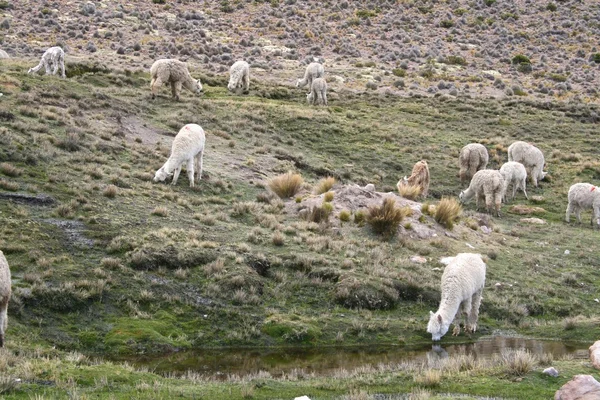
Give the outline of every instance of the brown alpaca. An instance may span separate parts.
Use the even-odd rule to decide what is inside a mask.
[[[421,190],[421,195],[425,198],[427,198],[430,181],[430,176],[427,162],[425,160],[421,160],[414,165],[412,171],[411,176],[407,178],[406,176],[400,180],[397,184],[398,188],[405,185],[418,186]]]
[[[478,171],[486,168],[489,158],[487,150],[482,144],[474,143],[470,143],[462,148],[459,157],[460,177],[461,183],[470,180],[474,175]]]

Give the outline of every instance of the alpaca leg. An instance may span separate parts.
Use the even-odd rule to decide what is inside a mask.
[[[172,182],[171,184],[174,185],[176,185],[180,172],[181,172],[182,167],[180,164],[174,171]]]
[[[52,74],[55,75],[57,74],[60,64],[59,65],[59,60],[55,60],[55,62],[53,64],[53,70]]]
[[[323,95],[323,102],[324,106],[325,106],[329,105],[327,103],[327,97],[326,92],[323,92],[322,97]]]
[[[0,302],[0,348],[4,346],[5,333],[7,328],[7,321],[8,317],[7,316],[8,298],[5,299],[7,300]]]
[[[527,200],[528,200],[528,196],[526,192],[526,179],[523,179],[520,184],[521,189],[523,192]]]
[[[477,327],[478,316],[480,304],[482,296],[482,291],[480,290],[473,295],[471,301],[471,308],[468,314],[468,318],[466,327],[467,331],[474,332],[476,331]]]
[[[194,168],[195,160],[194,158],[190,158],[187,162],[186,169],[188,177],[190,187],[194,187]]]
[[[151,87],[152,99],[154,99],[158,90],[163,83],[160,77],[156,76],[158,77],[152,79],[151,83]]]
[[[196,166],[197,176],[197,180],[199,183],[202,177],[203,163],[203,151],[202,151],[197,155],[196,156]]]
[[[566,210],[566,222],[570,222],[570,214],[573,213],[573,208],[571,204],[572,203],[569,203]]]
[[[491,211],[494,199],[492,194],[487,194],[486,192],[485,197],[485,199],[486,209],[489,214],[491,214]]]
[[[502,200],[502,193],[496,192],[494,195],[495,210],[496,212],[497,217],[500,217],[500,212]]]
[[[246,73],[243,77],[243,86],[245,91],[248,91],[249,89],[250,82],[249,73]]]
[[[179,94],[181,90],[181,84],[180,82],[171,82],[172,95],[175,100],[179,101]],[[179,86],[178,84],[179,83]]]
[[[467,326],[466,324],[468,320],[468,316],[470,312],[471,308],[471,300],[470,298],[468,299],[463,301],[460,306],[459,310],[459,314],[460,313],[464,314],[465,322],[465,327]],[[453,331],[453,336],[456,336],[460,334],[460,318],[456,318]]]
[[[576,206],[575,213],[579,224],[580,223],[581,225],[581,208],[577,207]]]
[[[61,76],[62,78],[66,78],[65,71],[64,58],[61,58],[60,62],[61,72]]]

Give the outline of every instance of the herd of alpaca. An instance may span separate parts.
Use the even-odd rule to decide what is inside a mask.
[[[459,157],[460,180],[462,184],[470,180],[468,188],[459,194],[460,202],[466,203],[475,196],[477,205],[483,200],[489,213],[493,212],[499,217],[501,202],[506,200],[506,192],[509,185],[513,187],[512,200],[519,188],[527,199],[526,180],[528,175],[535,187],[546,175],[543,169],[545,163],[543,153],[533,145],[518,140],[508,148],[508,161],[498,170],[486,169],[489,157],[486,147],[477,143],[468,144],[461,149]],[[465,313],[465,330],[472,333],[476,330],[480,303],[485,282],[486,265],[480,254],[462,253],[445,260],[446,266],[441,279],[441,300],[438,312],[431,312],[427,330],[435,342],[445,335],[460,309]],[[205,139],[205,133],[198,124],[186,124],[178,133],[173,141],[169,158],[155,173],[154,182],[161,182],[170,176],[172,185],[176,184],[183,165],[185,164],[190,188],[201,180]],[[170,84],[173,98],[179,101],[181,89],[185,88],[199,95],[203,90],[201,82],[191,77],[186,63],[173,59],[162,59],[156,61],[150,69],[152,99],[156,96],[159,87],[164,84]],[[593,209],[591,224],[600,227],[600,189],[588,183],[577,183],[570,187],[565,221],[569,222],[571,213],[575,213],[579,222],[581,210]],[[320,63],[312,62],[306,68],[303,78],[297,80],[296,87],[308,86],[310,91],[307,95],[307,103],[327,105],[327,85],[324,75],[324,68]],[[0,348],[4,345],[7,322],[7,309],[11,291],[11,278],[9,266],[4,254],[0,250]],[[424,159],[414,165],[410,177],[404,177],[398,183],[398,190],[407,185],[417,187],[422,197],[427,198],[430,184],[429,166]],[[44,53],[38,65],[29,69],[28,73],[36,73],[43,68],[47,74],[56,74],[61,68],[61,77],[65,79],[64,52],[60,47],[51,47]],[[237,92],[240,88],[247,93],[250,83],[249,63],[237,60],[230,68],[230,79],[227,87],[230,92]],[[454,336],[460,332],[460,326],[455,323]]]

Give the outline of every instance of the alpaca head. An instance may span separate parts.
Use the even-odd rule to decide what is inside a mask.
[[[427,328],[427,332],[432,334],[432,341],[439,341],[447,332],[449,328],[450,323],[448,321],[444,321],[439,313],[434,313],[430,311],[430,319]]]
[[[227,87],[230,92],[231,92],[235,91],[237,87],[236,86],[231,80],[230,82],[229,82]]]
[[[195,93],[199,95],[200,94],[202,93],[203,87],[200,80],[197,80],[196,82],[197,84],[194,90]]]
[[[460,203],[464,203],[465,202],[464,199],[464,193],[466,192],[462,191],[461,191],[459,195],[459,199]]]
[[[154,182],[161,182],[165,180],[168,176],[172,176],[173,174],[165,171],[164,167],[162,167],[158,170],[157,170],[153,179]]]
[[[299,88],[301,83],[302,79],[297,79],[296,83],[296,87]]]
[[[310,104],[312,104],[313,100],[313,93],[311,92],[306,95],[307,102]]]
[[[543,180],[546,176],[549,173],[545,171],[541,171],[540,175],[539,180]]]

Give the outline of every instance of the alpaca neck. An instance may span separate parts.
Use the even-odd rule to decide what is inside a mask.
[[[458,311],[461,302],[457,299],[445,297],[443,297],[438,310],[437,313],[441,315],[443,321],[446,321],[449,325],[453,321]]]

